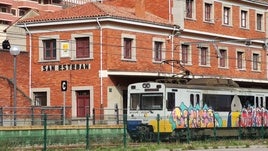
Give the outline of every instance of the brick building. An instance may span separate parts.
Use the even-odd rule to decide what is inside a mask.
[[[21,80],[18,86],[27,87],[32,100],[31,104],[35,106],[62,106],[64,97],[60,87],[63,80],[69,82],[66,93],[66,105],[71,107],[70,116],[74,118],[85,117],[86,113],[91,113],[93,108],[113,108],[117,105],[121,108],[126,107],[126,101],[127,85],[134,82],[145,81],[174,76],[186,76],[181,65],[192,73],[187,78],[211,77],[216,78],[231,78],[243,86],[254,86],[267,88],[267,76],[266,17],[267,1],[241,1],[233,0],[225,1],[203,0],[168,0],[164,1],[138,0],[107,0],[102,3],[90,3],[49,14],[41,15],[19,21],[17,26],[25,29],[27,35],[26,48],[29,58],[28,78]],[[166,64],[162,61],[172,64]]]
[[[42,15],[20,21],[17,25],[27,29],[29,33],[27,37],[30,53],[32,57],[30,87],[33,100],[33,105],[50,106],[63,106],[63,95],[60,88],[62,79],[68,81],[68,88],[66,92],[66,105],[72,107],[71,115],[73,118],[80,117],[85,117],[86,113],[94,108],[114,108],[116,104],[121,108],[126,106],[126,95],[127,85],[133,82],[155,79],[156,77],[170,74],[172,70],[170,66],[162,66],[162,59],[169,58],[173,56],[171,49],[174,42],[168,38],[171,34],[175,34],[179,31],[179,27],[169,23],[168,21],[150,13],[145,11],[143,3],[139,3],[135,9],[131,8],[118,7],[97,3],[87,3],[87,4],[59,11],[52,14]]]

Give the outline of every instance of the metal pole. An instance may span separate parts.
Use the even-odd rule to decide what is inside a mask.
[[[16,55],[12,55],[14,56],[14,68],[13,77],[14,91],[14,103],[13,101],[14,105],[14,126],[16,126],[17,125],[16,120],[16,115],[17,101],[16,103],[17,99],[16,101],[17,97],[16,99],[17,95],[16,86],[17,88],[16,79],[16,65],[17,67],[16,63],[17,65],[16,60]]]
[[[63,93],[64,104],[63,111],[63,125],[65,125],[65,121],[66,115],[65,111],[66,109],[66,94],[64,90]]]

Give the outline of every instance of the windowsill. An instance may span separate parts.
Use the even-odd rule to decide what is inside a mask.
[[[233,25],[229,24],[222,24],[222,26],[229,27],[233,27]]]
[[[261,73],[261,70],[250,70],[253,72],[257,73]]]
[[[198,65],[201,67],[210,68],[212,66],[208,65]]]
[[[184,18],[185,20],[196,21],[196,18],[191,18],[186,17]]]
[[[53,62],[59,62],[61,60],[39,60],[38,62],[40,63]]]
[[[202,22],[210,24],[214,24],[216,22],[212,21],[205,21],[205,20]]]
[[[132,62],[136,62],[136,59],[121,59],[121,61]]]
[[[217,68],[227,70],[230,68],[226,67],[220,67],[220,66]]]
[[[237,68],[238,71],[242,71],[245,72],[246,70],[247,69],[243,69]]]
[[[155,61],[154,59],[153,63],[156,64],[161,64],[163,62],[161,61]]]
[[[89,60],[93,60],[93,58],[74,58],[70,60],[73,61],[82,61]]]

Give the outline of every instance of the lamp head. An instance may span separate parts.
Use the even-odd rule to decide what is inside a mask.
[[[15,56],[19,55],[20,51],[19,47],[15,46],[12,46],[10,50],[10,54],[14,56]]]

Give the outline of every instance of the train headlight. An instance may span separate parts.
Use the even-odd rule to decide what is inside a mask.
[[[148,83],[143,83],[142,86],[144,88],[150,88],[150,84]]]

